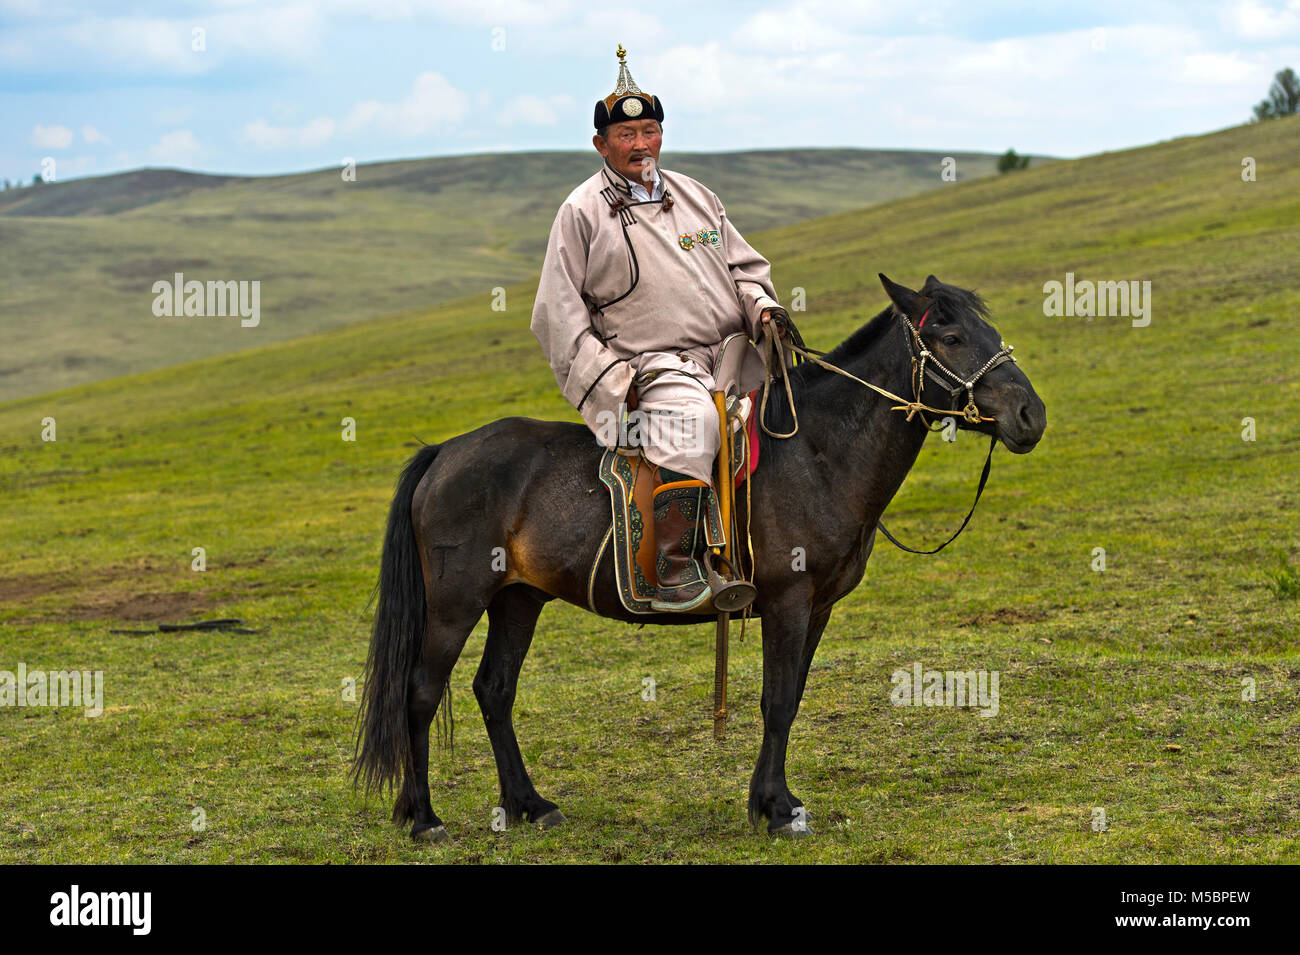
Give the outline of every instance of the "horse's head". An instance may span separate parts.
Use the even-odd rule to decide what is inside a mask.
[[[920,355],[914,341],[913,353],[925,368],[919,400],[934,408],[951,409],[960,428],[997,436],[1010,451],[1018,454],[1032,451],[1044,433],[1046,422],[1045,406],[988,321],[988,308],[976,293],[942,283],[931,274],[919,292],[900,286],[880,274],[881,281],[899,314],[909,321],[908,335],[919,339]]]

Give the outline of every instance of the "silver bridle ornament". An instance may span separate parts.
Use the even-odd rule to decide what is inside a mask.
[[[963,387],[967,393],[967,404],[960,412],[967,422],[975,424],[982,420],[995,420],[981,416],[973,395],[973,388],[985,374],[1007,361],[1016,362],[1012,353],[1015,348],[1000,340],[1000,349],[970,379],[965,379],[948,368],[926,347],[921,338],[918,327],[912,323],[910,317],[900,312],[912,336],[919,354],[919,370],[917,376],[917,401],[924,384],[923,378],[928,375],[936,384],[947,389],[952,399],[956,399]],[[934,368],[945,375],[954,383],[950,385],[934,374]],[[927,368],[927,361],[934,367]]]

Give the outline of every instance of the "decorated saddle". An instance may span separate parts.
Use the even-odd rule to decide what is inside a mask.
[[[598,477],[610,490],[612,523],[596,554],[589,577],[588,601],[594,612],[594,585],[597,572],[607,550],[612,550],[616,579],[621,602],[629,612],[648,614],[661,612],[650,609],[657,590],[655,526],[653,504],[655,487],[654,468],[638,449],[606,448],[598,463]],[[730,469],[734,486],[739,486],[757,467],[759,449],[755,390],[740,404],[740,418],[733,421],[733,436]],[[706,514],[706,547],[723,547],[726,539],[716,496],[709,493]]]

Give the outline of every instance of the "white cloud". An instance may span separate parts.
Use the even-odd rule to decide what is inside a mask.
[[[437,72],[427,71],[417,76],[410,94],[399,102],[387,103],[374,100],[361,102],[352,107],[342,124],[343,129],[349,133],[373,127],[397,136],[410,137],[426,135],[453,127],[469,113],[469,100],[466,94],[452,85]]]
[[[154,122],[162,126],[176,126],[185,122],[195,113],[195,108],[188,106],[181,107],[166,107],[159,110],[153,115]]]
[[[61,125],[43,126],[38,124],[33,129],[30,139],[33,146],[44,149],[63,149],[68,147],[73,141],[75,135],[72,129]]]
[[[666,34],[665,21],[670,18],[641,16],[634,19],[635,33],[628,38],[629,14],[627,8],[620,6],[593,6],[583,11],[580,22],[562,22],[554,19],[538,26],[555,31],[544,39],[553,49],[580,52],[585,55],[594,50],[609,56],[608,62],[617,65],[614,55],[615,45],[620,42],[627,48],[629,68],[633,68],[638,54],[661,44]],[[617,41],[620,36],[625,37],[623,41]]]
[[[1279,67],[1300,67],[1300,0],[1095,0],[1085,8],[991,0],[972,5],[946,0],[768,0],[737,6],[665,0],[643,10],[562,0],[195,0],[117,4],[70,0],[0,0],[0,75],[32,102],[15,112],[17,145],[38,118],[105,121],[136,163],[205,163],[270,171],[295,149],[334,148],[369,158],[474,145],[476,149],[578,146],[589,137],[590,103],[613,87],[616,44],[622,40],[636,81],[664,99],[671,149],[725,149],[773,146],[850,146],[936,149],[993,148],[1075,155],[1245,122]],[[107,134],[72,124],[38,128],[42,155],[65,157],[91,143],[101,170],[110,166]],[[76,91],[107,91],[121,107],[114,112],[68,110],[64,86]],[[347,93],[346,77],[366,70],[366,53],[381,36],[389,58],[363,75],[379,85]],[[206,28],[206,52],[191,50],[192,27]],[[491,33],[505,28],[506,52],[492,50]],[[202,129],[205,143],[184,131]]]
[[[260,149],[311,148],[322,146],[331,139],[335,131],[335,121],[326,117],[321,117],[300,126],[273,126],[264,120],[260,119],[246,125],[241,134],[246,141]]]
[[[1182,79],[1189,83],[1210,85],[1237,84],[1244,80],[1254,79],[1256,85],[1267,86],[1271,75],[1267,69],[1241,59],[1235,51],[1227,54],[1215,53],[1195,53],[1184,56]]]
[[[35,0],[0,0],[0,13],[9,16],[36,16],[40,11],[41,4]]]
[[[35,56],[28,43],[15,36],[0,35],[0,63],[4,63],[11,69],[16,69],[32,64],[35,60]]]
[[[150,159],[168,165],[184,165],[191,164],[205,152],[202,146],[190,130],[176,130],[163,135],[149,150]]]
[[[844,50],[846,35],[870,29],[880,30],[892,16],[890,6],[878,2],[866,3],[859,1],[846,3],[802,2],[783,8],[760,10],[750,15],[735,31],[734,44],[738,49],[775,55],[824,50]]]
[[[563,115],[572,114],[575,107],[573,99],[565,95],[557,95],[544,98],[533,94],[522,94],[511,99],[496,112],[500,123],[507,126],[519,125],[554,126],[560,122]]]
[[[845,31],[830,41],[808,18],[804,51],[793,50],[764,17],[751,17],[729,38],[672,46],[642,58],[634,71],[639,84],[664,99],[668,131],[685,130],[692,145],[673,139],[672,148],[740,148],[767,143],[930,148],[993,148],[1000,142],[1027,151],[1078,155],[1134,143],[1136,117],[1145,117],[1140,135],[1152,138],[1245,120],[1277,63],[1289,62],[1283,50],[1235,52],[1196,23],[1142,23],[988,39],[941,33],[900,33],[889,37]],[[770,45],[756,53],[751,45]]]
[[[1232,9],[1231,21],[1238,35],[1244,38],[1254,40],[1278,40],[1289,34],[1300,33],[1300,0],[1290,0],[1283,9],[1274,9],[1254,0],[1239,0]]]
[[[209,13],[201,10],[181,17],[139,15],[101,16],[63,11],[60,16],[11,27],[0,43],[6,66],[42,73],[67,71],[71,62],[82,74],[189,76],[200,75],[228,62],[253,61],[275,67],[311,65],[322,45],[322,24],[317,10],[311,3],[292,3],[279,6],[253,7]],[[203,51],[193,50],[195,29],[203,29]]]
[[[107,66],[161,71],[170,74],[192,75],[200,73],[214,62],[191,49],[191,25],[153,17],[117,17],[107,19],[85,18],[58,28],[50,39],[67,42],[84,62],[93,63],[97,61]]]
[[[68,158],[59,158],[53,167],[54,179],[49,181],[59,181],[67,178],[85,174],[93,169],[97,163],[94,156],[77,156]]]
[[[573,0],[334,0],[334,6],[342,11],[366,14],[379,21],[416,19],[427,17],[464,24],[485,26],[544,25],[568,18],[574,9]]]
[[[666,115],[671,108],[702,112],[717,110],[721,104],[735,99],[737,89],[745,89],[748,96],[752,91],[747,83],[757,80],[759,71],[749,69],[750,64],[758,66],[759,57],[746,57],[723,51],[719,43],[714,42],[701,46],[679,45],[645,57],[645,65],[634,76],[640,88],[660,97],[663,102]],[[730,76],[736,83],[729,96],[723,75],[731,69],[743,70],[742,76]]]

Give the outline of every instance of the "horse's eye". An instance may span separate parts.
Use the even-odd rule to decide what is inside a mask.
[[[954,346],[961,344],[959,337],[952,335],[946,335],[942,340],[945,345]]]

